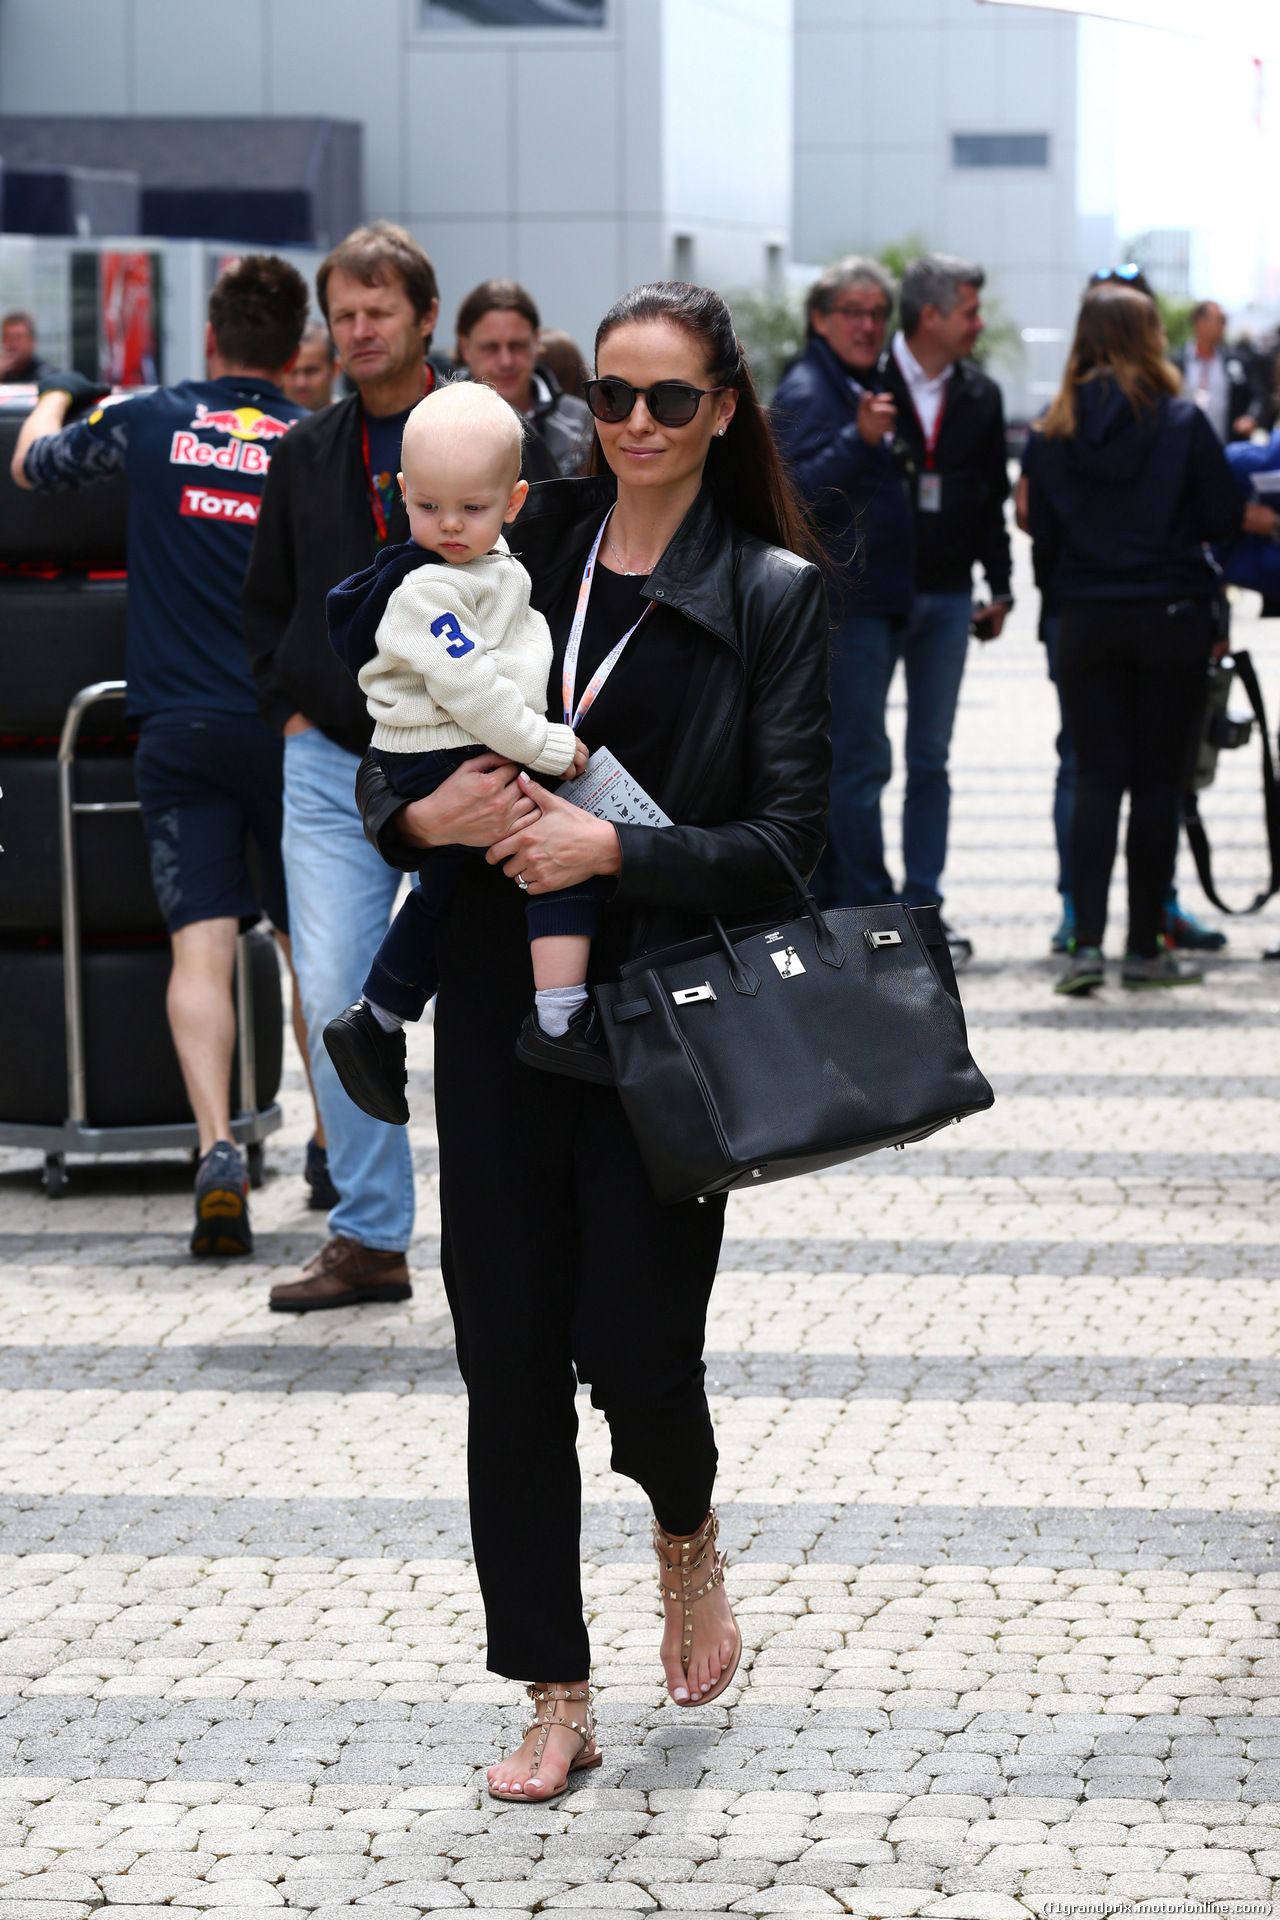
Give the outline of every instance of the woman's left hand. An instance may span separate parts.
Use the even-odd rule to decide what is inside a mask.
[[[528,773],[520,773],[519,784],[540,810],[509,837],[490,846],[485,858],[491,864],[501,864],[508,878],[522,877],[530,895],[576,887],[592,877],[616,875],[621,871],[621,847],[614,827],[544,789]]]

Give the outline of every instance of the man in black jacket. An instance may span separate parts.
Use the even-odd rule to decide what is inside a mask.
[[[456,321],[458,358],[471,378],[493,387],[521,416],[526,426],[521,474],[529,482],[577,476],[581,472],[595,433],[586,402],[563,391],[552,369],[538,363],[539,311],[527,289],[508,279],[491,279],[474,288],[462,302]]]
[[[1204,411],[1221,443],[1250,438],[1265,407],[1264,397],[1255,390],[1250,368],[1243,353],[1225,348],[1226,314],[1217,302],[1204,299],[1191,310],[1192,333],[1186,344],[1169,355],[1182,377],[1184,393]]]
[[[897,403],[897,456],[913,502],[916,544],[915,603],[901,641],[909,705],[905,749],[907,783],[903,817],[904,897],[912,906],[940,902],[949,820],[948,754],[972,622],[982,638],[996,638],[1012,603],[1010,546],[1003,508],[1009,491],[1002,402],[999,387],[967,358],[981,331],[980,292],[986,275],[978,265],[935,253],[909,263],[900,292],[901,328],[883,362],[884,387]],[[992,600],[974,616],[972,597],[973,563],[983,566]],[[972,955],[971,942],[947,929],[954,960],[962,963]]]
[[[354,797],[355,773],[373,731],[363,697],[330,647],[324,605],[329,588],[371,563],[380,545],[410,538],[396,479],[403,423],[436,378],[424,355],[439,310],[432,263],[406,231],[381,222],[349,235],[320,265],[316,288],[345,373],[358,392],[304,419],[277,447],[262,502],[243,600],[245,634],[262,714],[285,734],[285,863],[297,972],[311,1035],[313,1072],[339,1204],[329,1215],[331,1238],[299,1280],[272,1288],[272,1309],[299,1312],[371,1301],[405,1300],[412,1294],[406,1257],[414,1220],[413,1168],[407,1133],[368,1118],[347,1098],[320,1040],[325,1024],[356,998],[369,961],[387,928],[398,880],[365,839]]]

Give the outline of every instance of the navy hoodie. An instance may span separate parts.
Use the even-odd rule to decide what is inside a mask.
[[[1244,505],[1219,442],[1203,412],[1189,400],[1165,396],[1138,417],[1116,382],[1109,377],[1085,382],[1076,391],[1077,430],[1073,436],[1053,439],[1033,429],[1023,463],[1029,482],[1028,515],[1031,535],[1057,602],[1087,599],[1212,598],[1219,578],[1204,550],[1204,543],[1232,538],[1241,531]]]
[[[415,568],[429,562],[440,563],[442,557],[410,541],[380,549],[373,563],[331,589],[326,598],[326,616],[331,647],[355,680],[361,669],[377,652],[377,630],[393,592]]]

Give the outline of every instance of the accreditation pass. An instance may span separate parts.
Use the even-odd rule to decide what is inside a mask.
[[[582,774],[557,788],[559,797],[597,817],[613,824],[630,824],[661,828],[669,827],[672,823],[659,806],[629,774],[609,749],[603,747],[592,753]]]

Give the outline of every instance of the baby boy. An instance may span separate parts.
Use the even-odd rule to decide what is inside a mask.
[[[376,651],[358,671],[374,726],[371,752],[396,792],[408,802],[428,796],[467,759],[492,750],[542,776],[582,771],[588,751],[569,728],[545,717],[552,644],[546,620],[530,606],[530,577],[508,549],[500,529],[516,518],[529,488],[520,476],[522,428],[518,415],[494,391],[475,382],[441,387],[413,409],[403,435],[400,482],[413,539],[404,547],[383,548],[374,565],[335,588],[327,600],[331,639],[345,660],[360,656],[359,633],[376,621]],[[452,847],[434,851],[379,947],[358,1002],[327,1024],[323,1040],[345,1089],[362,1110],[385,1122],[407,1123],[404,1021],[419,1019],[438,984],[434,934],[472,849]],[[554,1040],[586,1001],[585,974],[599,909],[595,886],[587,885],[529,898],[526,909],[539,1025]]]

